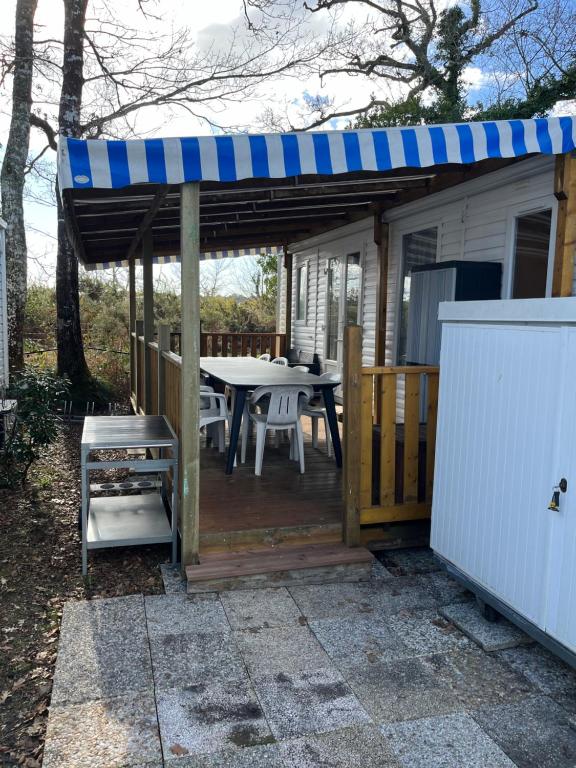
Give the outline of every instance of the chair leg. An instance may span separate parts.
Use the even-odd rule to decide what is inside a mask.
[[[218,432],[218,448],[220,453],[223,454],[225,450],[225,421],[224,420],[217,422]]]
[[[298,446],[295,431],[293,427],[288,430],[289,443],[290,447],[290,452],[289,456],[290,460],[297,461],[299,460],[298,451]]]
[[[305,472],[304,453],[304,443],[302,426],[300,420],[296,424],[296,428],[295,430],[297,439],[298,453],[299,457],[300,471],[302,474]]]
[[[325,431],[325,437],[326,441],[327,453],[328,457],[332,457],[332,443],[331,434],[329,426],[327,414],[323,414]]]
[[[311,417],[312,438],[312,442],[313,448],[318,449],[318,419],[315,417]]]
[[[262,472],[263,457],[265,445],[266,429],[266,425],[263,421],[256,424],[256,448],[255,471],[255,475],[260,476]]]
[[[248,441],[250,424],[251,420],[248,413],[245,411],[243,415],[242,423],[241,428],[241,463],[244,464],[246,460],[247,443]]]

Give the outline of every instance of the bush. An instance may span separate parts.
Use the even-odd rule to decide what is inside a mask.
[[[17,402],[16,410],[9,423],[3,446],[0,447],[0,487],[12,487],[25,481],[31,464],[40,457],[41,450],[53,442],[57,438],[59,421],[55,411],[57,402],[68,395],[68,382],[50,373],[33,369],[28,369],[17,377],[11,388],[11,395]]]

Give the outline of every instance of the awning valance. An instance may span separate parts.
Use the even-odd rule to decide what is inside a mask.
[[[254,135],[246,134],[134,140],[84,140],[59,137],[58,172],[60,189],[114,189],[142,183],[179,184],[189,181],[231,182],[254,178],[283,178],[314,174],[326,176],[364,171],[387,171],[404,168],[420,168],[446,164],[468,164],[491,158],[513,158],[535,153],[556,154],[570,152],[576,148],[576,117],[565,116],[533,119],[358,130]]]
[[[200,261],[207,261],[248,256],[259,256],[272,255],[277,256],[283,253],[283,248],[275,246],[270,246],[261,248],[249,248],[229,249],[201,252],[200,257]],[[105,270],[112,268],[128,268],[130,263],[129,260],[125,260],[105,261],[94,264],[86,264],[84,268],[88,271]],[[180,263],[180,254],[168,256],[153,256],[153,263],[162,265]],[[141,258],[135,258],[135,266],[142,266],[143,262]]]

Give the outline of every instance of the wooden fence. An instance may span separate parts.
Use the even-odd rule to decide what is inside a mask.
[[[286,351],[286,335],[279,333],[236,333],[224,331],[200,333],[200,348],[202,356],[220,356],[224,357],[255,356],[266,353],[270,354],[274,357],[283,356]],[[171,332],[171,351],[181,354],[181,334],[177,332]]]
[[[362,332],[359,326],[346,327],[345,345],[344,416],[344,442],[345,452],[344,485],[347,539],[353,544],[361,525],[419,520],[430,517],[433,486],[438,395],[439,368],[435,366],[375,367],[361,367]]]

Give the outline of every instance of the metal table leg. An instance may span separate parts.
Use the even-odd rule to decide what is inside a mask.
[[[246,390],[242,388],[237,388],[234,404],[232,423],[230,433],[230,442],[227,459],[226,468],[226,474],[232,474],[234,466],[234,461],[236,454],[238,441],[246,397]]]
[[[328,419],[336,463],[338,467],[342,467],[342,454],[340,437],[339,433],[333,388],[325,387],[323,391],[324,402],[326,406],[326,410]]]

